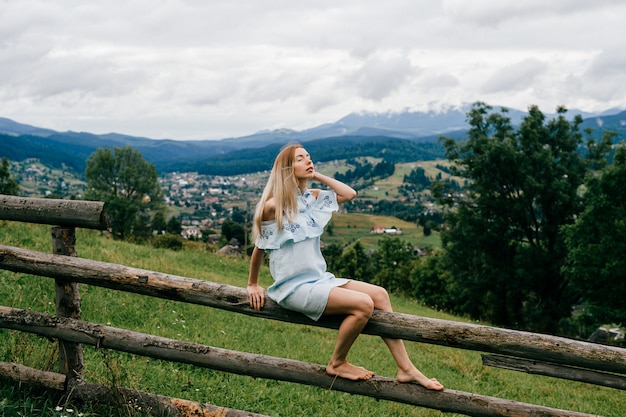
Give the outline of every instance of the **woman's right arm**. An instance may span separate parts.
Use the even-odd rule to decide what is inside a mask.
[[[251,255],[249,276],[247,288],[251,307],[258,311],[264,306],[265,298],[265,289],[258,285],[258,275],[263,262],[265,251],[255,246]]]
[[[337,203],[340,204],[351,200],[356,197],[356,192],[353,188],[342,182],[332,177],[327,176],[320,173],[314,170],[313,175],[313,179],[322,183],[333,189],[337,195]]]

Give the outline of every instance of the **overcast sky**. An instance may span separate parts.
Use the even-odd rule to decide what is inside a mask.
[[[620,0],[247,0],[114,0],[100,1],[56,0],[0,0],[0,116],[40,127],[98,133],[114,132],[160,139],[217,139],[247,135],[263,129],[290,128],[300,130],[337,120],[352,112],[371,111],[435,110],[477,101],[524,110],[534,103],[547,114],[560,105],[585,111],[626,108],[626,1]]]

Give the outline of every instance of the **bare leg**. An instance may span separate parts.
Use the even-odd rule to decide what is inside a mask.
[[[397,381],[406,383],[411,382],[417,383],[429,389],[436,390],[442,390],[444,387],[436,378],[427,378],[422,372],[418,370],[410,360],[406,351],[403,341],[399,339],[383,338],[398,365]]]
[[[442,384],[434,378],[428,378],[420,371],[415,366],[410,359],[406,350],[403,340],[390,338],[383,338],[398,366],[397,380],[400,382],[411,383],[417,383],[429,389],[436,390],[441,390],[444,388]],[[346,289],[364,293],[370,296],[374,304],[374,308],[379,310],[391,312],[392,308],[390,299],[386,290],[379,286],[357,281],[351,281],[342,287]]]
[[[349,290],[342,287],[332,288],[324,314],[331,315],[345,314],[346,316],[339,328],[336,344],[332,355],[326,370],[327,374],[353,380],[366,380],[371,378],[375,374],[363,368],[353,365],[347,361],[347,355],[354,342],[362,331],[373,312],[374,308],[374,304],[370,296],[365,293]]]

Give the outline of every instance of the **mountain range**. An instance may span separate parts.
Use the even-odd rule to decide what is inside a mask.
[[[82,174],[88,157],[98,148],[130,146],[142,153],[143,157],[154,164],[159,172],[190,171],[218,175],[234,175],[270,169],[274,157],[279,148],[289,142],[305,143],[309,151],[320,161],[361,156],[379,156],[384,152],[385,158],[397,162],[402,162],[443,157],[443,151],[436,141],[441,135],[461,139],[468,127],[466,116],[469,107],[459,107],[437,112],[417,112],[353,113],[335,122],[300,131],[285,129],[262,131],[246,136],[216,140],[187,140],[153,139],[116,133],[96,134],[69,131],[61,132],[20,123],[6,118],[0,118],[0,156],[6,156],[9,160],[19,161],[29,158],[38,158],[45,164],[55,167],[66,166]],[[615,109],[596,114],[571,111],[566,114],[571,116],[579,114],[584,118],[582,129],[592,128],[597,135],[608,129],[618,131],[619,140],[626,138],[626,112]],[[509,108],[508,114],[513,124],[518,124],[527,113]]]

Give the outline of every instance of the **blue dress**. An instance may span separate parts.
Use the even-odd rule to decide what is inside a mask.
[[[284,308],[300,312],[317,321],[325,310],[329,294],[332,288],[346,284],[350,280],[343,278],[338,278],[326,270],[327,264],[321,253],[320,240],[324,226],[330,221],[333,212],[338,211],[337,194],[331,190],[320,190],[317,200],[307,189],[304,194],[298,193],[298,214],[292,224],[284,216],[282,230],[279,231],[275,220],[262,222],[260,235],[255,244],[259,249],[263,249],[269,254],[270,270],[274,282],[268,289],[268,296]]]

